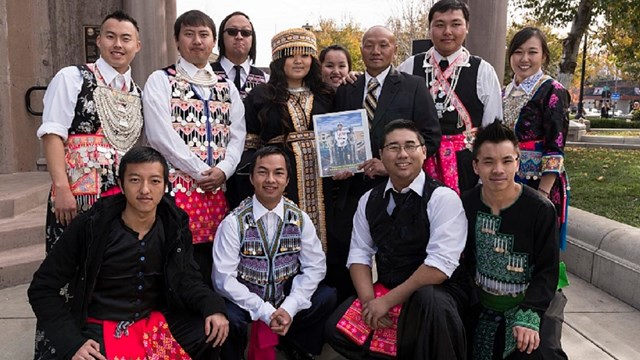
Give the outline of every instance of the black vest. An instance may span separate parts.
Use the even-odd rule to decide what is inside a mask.
[[[253,87],[254,87],[261,83],[267,83],[265,73],[259,69],[251,65],[249,75],[247,79],[241,89],[238,89],[241,97],[243,100],[248,94],[247,90],[251,91]],[[229,79],[225,71],[221,65],[219,61],[216,62],[211,63],[212,69],[217,75],[221,76],[226,79]],[[230,82],[233,82],[233,79],[230,79]]]
[[[483,104],[478,97],[477,90],[477,81],[479,66],[482,58],[472,55],[469,59],[470,67],[463,67],[460,73],[460,77],[456,86],[455,92],[460,99],[471,116],[473,127],[481,127],[484,108]],[[444,135],[454,135],[462,133],[465,129],[464,125],[461,129],[457,127],[458,119],[458,115],[457,111],[449,112],[447,111],[443,113],[443,117],[440,121],[442,133]],[[417,75],[426,78],[426,73],[423,65],[426,53],[422,53],[414,56],[414,62],[413,75]],[[433,80],[431,75],[426,81],[427,85]]]
[[[412,191],[400,208],[394,209],[393,214],[389,215],[386,210],[390,199],[392,195],[384,193],[386,182],[373,188],[367,202],[365,212],[373,242],[377,247],[376,259],[378,278],[379,282],[387,288],[392,289],[408,279],[423,262],[426,256],[426,247],[429,241],[430,231],[430,225],[427,214],[427,204],[434,190],[439,187],[444,185],[433,179],[426,177],[422,197]]]

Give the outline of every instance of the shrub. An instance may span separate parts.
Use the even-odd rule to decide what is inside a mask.
[[[640,128],[640,121],[633,121],[629,122],[624,119],[610,119],[594,118],[590,118],[591,128]]]

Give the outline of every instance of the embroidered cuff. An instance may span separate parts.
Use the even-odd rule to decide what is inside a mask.
[[[259,148],[261,144],[261,140],[259,135],[247,133],[245,139],[245,144],[244,148],[245,150],[252,149],[257,149]]]
[[[520,326],[528,328],[539,332],[540,321],[540,317],[537,312],[530,309],[525,310],[520,309],[515,313],[513,326]]]
[[[549,173],[560,173],[564,172],[564,159],[563,155],[546,155],[542,157],[542,161],[541,172],[542,174]]]

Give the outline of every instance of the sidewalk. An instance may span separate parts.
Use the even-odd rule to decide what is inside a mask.
[[[563,346],[570,359],[607,360],[629,360],[640,359],[640,342],[637,335],[640,331],[640,311],[614,298],[574,276],[570,274],[571,286],[564,291],[569,301],[565,313],[565,323],[563,331]],[[4,329],[5,336],[0,337],[0,360],[24,360],[33,358],[33,341],[35,322],[34,316],[27,302],[26,293],[27,285],[20,285],[10,288],[0,290],[0,328]],[[327,347],[318,360],[335,360],[343,359]]]

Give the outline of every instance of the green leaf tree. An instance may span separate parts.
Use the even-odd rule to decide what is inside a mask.
[[[334,19],[320,19],[318,25],[314,30],[317,39],[317,43],[319,51],[330,45],[336,44],[341,45],[348,49],[352,58],[352,70],[357,71],[364,71],[364,67],[360,51],[360,45],[362,36],[364,32],[358,23],[349,18],[343,25],[338,25]]]

